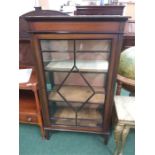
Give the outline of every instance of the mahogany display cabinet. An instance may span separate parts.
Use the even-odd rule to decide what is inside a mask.
[[[49,138],[48,132],[54,130],[84,132],[103,134],[105,139],[106,144],[110,133],[111,125],[113,104],[114,88],[115,81],[122,43],[122,39],[125,23],[129,17],[119,16],[47,16],[25,16],[29,24],[29,32],[31,35],[31,40],[35,57],[36,63],[37,74],[39,82],[39,91],[42,107],[42,111],[44,123],[44,129],[46,133],[46,138]]]

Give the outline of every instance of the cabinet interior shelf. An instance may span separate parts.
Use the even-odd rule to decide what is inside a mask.
[[[68,102],[72,102],[74,103],[78,102],[76,103],[82,102],[82,103],[86,101],[92,93],[92,91],[89,87],[83,86],[62,86],[59,91],[65,98]],[[104,104],[105,96],[105,92],[104,88],[100,87],[93,87],[95,91],[94,97],[93,95],[88,102],[88,103],[99,104]],[[49,100],[54,101],[60,102],[64,102],[63,98],[56,92],[58,91],[55,91],[58,88],[54,87],[54,91],[53,91],[50,92],[48,98]]]
[[[92,50],[78,50],[76,51],[75,52],[76,53],[110,53],[110,51],[106,50],[98,50],[92,51],[94,50],[90,51]],[[75,51],[69,50],[64,51],[66,50],[62,51],[58,50],[60,51],[54,50],[43,50],[40,52],[46,52],[53,53],[57,52],[62,53],[75,53],[73,52]]]
[[[100,112],[95,109],[83,108],[85,109],[80,110],[77,114],[77,125],[80,126],[90,126],[94,127],[98,126],[102,124],[102,116]],[[66,108],[62,107],[58,109],[55,113],[53,117],[51,117],[51,120],[55,121],[54,124],[58,124],[63,125],[67,123],[67,125],[76,125],[76,115],[74,111],[70,108]]]
[[[28,112],[30,114],[37,114],[36,106],[35,101],[36,103],[34,95],[32,91],[24,91],[20,90],[19,97],[19,104],[20,102],[19,107],[20,114],[21,113],[26,113]]]
[[[107,72],[108,70],[108,61],[102,60],[92,60],[94,61],[90,60],[91,61],[85,60],[77,60],[76,63],[77,68],[82,72],[82,71],[87,72]],[[74,61],[70,60],[61,60],[63,61],[59,60],[61,61],[51,61],[45,66],[45,70],[48,71],[70,71],[74,65]]]

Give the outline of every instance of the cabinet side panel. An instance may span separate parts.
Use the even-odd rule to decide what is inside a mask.
[[[43,70],[42,59],[41,57],[39,44],[38,39],[33,37],[31,44],[32,43],[33,50],[35,57],[36,62],[35,60],[37,73],[37,77],[39,81],[39,94],[41,105],[42,112],[43,114],[43,118],[44,124],[45,126],[49,126],[50,124],[49,119],[48,104],[47,96],[45,88],[45,79]]]
[[[120,52],[122,45],[122,39],[123,41],[122,35],[117,35],[115,39],[113,39],[112,46],[111,60],[109,61],[111,62],[109,68],[108,78],[106,79],[108,79],[107,88],[107,92],[105,104],[104,115],[103,126],[103,130],[105,133],[109,131],[111,125],[112,117],[113,102],[114,94],[115,83],[117,71],[120,57]]]

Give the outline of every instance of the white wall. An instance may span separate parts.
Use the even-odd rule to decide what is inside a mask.
[[[18,1],[17,10],[18,8],[18,14],[19,16],[27,12],[34,10],[35,2],[35,0],[22,0]],[[45,0],[38,0],[40,4],[42,7],[42,9],[47,9],[56,10],[60,10],[60,6],[63,4],[67,2],[67,0],[46,0],[46,3]]]
[[[18,4],[16,4],[16,9],[18,12],[18,16],[19,16],[27,12],[34,10],[35,2],[37,0],[18,0]],[[68,1],[69,0],[38,0],[44,10],[45,9],[58,10],[59,12],[61,5],[62,5]],[[73,2],[80,3],[81,5],[85,5],[83,4],[87,1],[83,0],[72,0]],[[130,1],[136,1],[134,0],[118,0],[119,2]],[[107,2],[108,4],[108,0],[104,0],[105,5]]]
[[[49,4],[49,9],[54,10],[58,10],[59,12],[61,5],[62,5],[68,1],[66,0],[48,0]]]
[[[15,10],[17,10],[18,14],[18,16],[19,16],[30,11],[34,10],[35,0],[22,0],[18,1],[18,5],[17,3]]]

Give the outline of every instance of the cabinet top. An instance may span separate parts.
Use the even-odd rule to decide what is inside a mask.
[[[36,21],[40,22],[41,20],[41,22],[46,21],[44,22],[49,21],[81,21],[79,22],[84,21],[94,22],[99,21],[103,22],[106,21],[119,21],[117,22],[123,21],[125,22],[129,19],[127,18],[131,18],[129,16],[113,15],[77,15],[75,16],[27,16],[24,18],[28,21]]]

